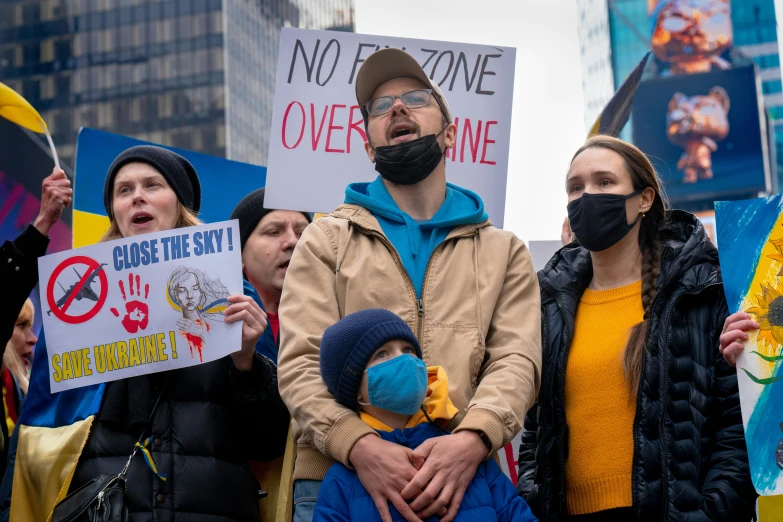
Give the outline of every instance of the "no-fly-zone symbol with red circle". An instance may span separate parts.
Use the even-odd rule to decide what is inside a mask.
[[[46,292],[47,300],[50,309],[47,313],[52,314],[62,321],[69,324],[78,324],[86,322],[95,316],[105,304],[108,292],[108,283],[106,274],[102,268],[107,264],[98,262],[89,257],[80,255],[69,258],[60,263],[54,270],[49,279]],[[77,277],[68,279],[77,281],[66,288],[60,281],[59,286],[65,292],[56,300],[54,295],[55,285],[63,271],[72,266]],[[67,312],[74,300],[80,301],[84,299],[96,302],[88,311],[78,315],[72,315]],[[92,286],[96,278],[100,281],[100,290],[96,293]],[[86,267],[81,275],[77,270],[78,266]]]

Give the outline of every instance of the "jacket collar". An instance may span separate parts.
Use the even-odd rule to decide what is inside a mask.
[[[669,213],[669,221],[662,231],[662,242],[664,246],[662,257],[661,277],[659,281],[659,290],[669,290],[678,285],[683,287],[687,291],[692,291],[720,281],[718,250],[710,240],[701,222],[692,214],[678,210],[674,210]]]
[[[668,221],[661,231],[662,250],[661,273],[658,280],[658,291],[673,291],[678,285],[686,291],[693,291],[713,283],[720,282],[718,253],[717,248],[713,245],[700,221],[690,213],[678,210],[667,212]],[[541,284],[553,297],[563,299],[568,309],[575,310],[581,296],[592,278],[592,265],[590,253],[575,242],[559,250],[538,275]]]
[[[342,204],[329,215],[332,217],[348,220],[352,224],[362,229],[385,236],[379,223],[369,210],[358,205],[348,204]],[[466,235],[471,235],[481,228],[487,227],[492,225],[491,220],[488,219],[480,223],[460,225],[455,227],[448,235],[445,239]]]

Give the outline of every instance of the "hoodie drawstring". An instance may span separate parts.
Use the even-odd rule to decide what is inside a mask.
[[[403,214],[409,241],[412,256],[416,259],[418,252],[421,239],[421,230],[418,223],[406,214]]]
[[[433,421],[428,414],[426,410],[426,407],[422,404],[420,408],[425,417],[429,423],[434,425],[438,430],[447,435],[450,435],[450,432],[447,431],[440,427],[440,425]]]

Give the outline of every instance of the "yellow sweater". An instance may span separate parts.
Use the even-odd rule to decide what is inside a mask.
[[[567,510],[572,516],[632,505],[631,483],[633,452],[633,426],[636,403],[630,393],[622,365],[623,353],[632,327],[643,319],[640,281],[627,286],[603,291],[586,290],[577,309],[574,334],[567,360],[565,392],[566,419],[569,427],[569,452],[566,465]]]

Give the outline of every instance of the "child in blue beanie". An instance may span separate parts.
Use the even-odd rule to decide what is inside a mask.
[[[448,434],[445,428],[457,412],[448,395],[448,380],[444,370],[438,366],[426,367],[419,343],[412,330],[400,317],[386,310],[372,309],[350,314],[325,331],[320,345],[320,365],[322,377],[330,393],[343,405],[358,412],[361,419],[377,431],[384,440],[414,449],[428,439]],[[480,464],[466,492],[455,522],[536,522],[527,504],[520,496],[494,460],[490,459]],[[371,497],[359,480],[357,473],[336,462],[329,470],[321,486],[313,522],[381,522],[381,518]],[[390,503],[389,508],[394,521],[405,520]],[[424,522],[437,521],[438,517],[430,517]]]

